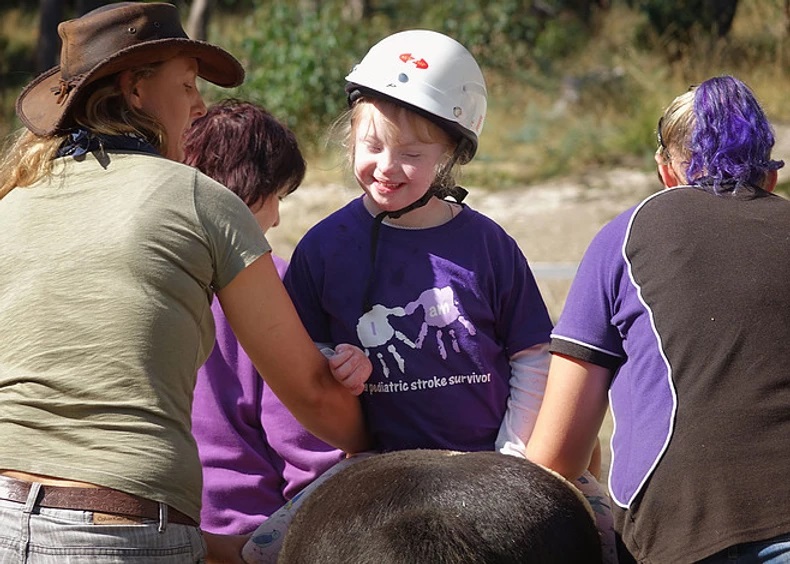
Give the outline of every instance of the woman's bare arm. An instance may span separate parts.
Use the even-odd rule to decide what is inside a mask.
[[[578,478],[588,466],[598,441],[598,435],[608,404],[608,388],[612,374],[609,369],[590,363],[555,354],[551,360],[546,391],[534,429],[526,449],[527,458],[556,471],[571,480]]]
[[[267,253],[242,271],[217,294],[225,314],[239,341],[272,390],[306,429],[329,444],[350,453],[366,450],[370,443],[365,427],[359,400],[332,377],[326,358],[319,352],[306,331]]]

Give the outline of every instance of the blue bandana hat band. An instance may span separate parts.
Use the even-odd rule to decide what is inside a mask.
[[[70,132],[57,151],[56,158],[68,156],[77,157],[99,150],[106,151],[110,150],[140,152],[156,155],[160,154],[153,145],[142,137],[136,134],[114,135],[94,134],[83,128],[79,128]]]

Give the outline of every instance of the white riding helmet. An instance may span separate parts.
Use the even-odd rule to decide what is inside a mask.
[[[483,75],[471,53],[457,41],[443,34],[428,30],[409,30],[396,33],[383,39],[373,46],[345,79],[350,83],[345,87],[351,104],[360,96],[380,95],[415,110],[448,131],[454,137],[468,140],[470,144],[460,162],[471,160],[477,149],[479,135],[483,127],[487,106],[487,92]]]

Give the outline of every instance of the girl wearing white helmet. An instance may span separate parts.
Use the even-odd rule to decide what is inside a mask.
[[[393,34],[376,44],[346,78],[350,108],[347,139],[354,176],[365,193],[314,226],[297,245],[284,282],[312,339],[321,344],[355,343],[364,349],[374,364],[373,374],[368,381],[350,378],[343,383],[359,395],[377,452],[419,448],[471,451],[497,450],[522,457],[543,397],[549,358],[548,345],[552,324],[533,275],[517,243],[495,222],[460,202],[466,193],[453,182],[454,168],[473,159],[486,115],[487,93],[482,71],[468,50],[455,40],[435,31],[411,30]],[[262,545],[284,536],[274,521],[254,535]]]

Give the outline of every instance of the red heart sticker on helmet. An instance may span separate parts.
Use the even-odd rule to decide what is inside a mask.
[[[399,56],[399,59],[403,62],[408,62],[414,59],[410,53],[404,53]]]
[[[420,69],[427,69],[428,67],[428,62],[423,59],[421,59],[415,62],[415,66]]]

